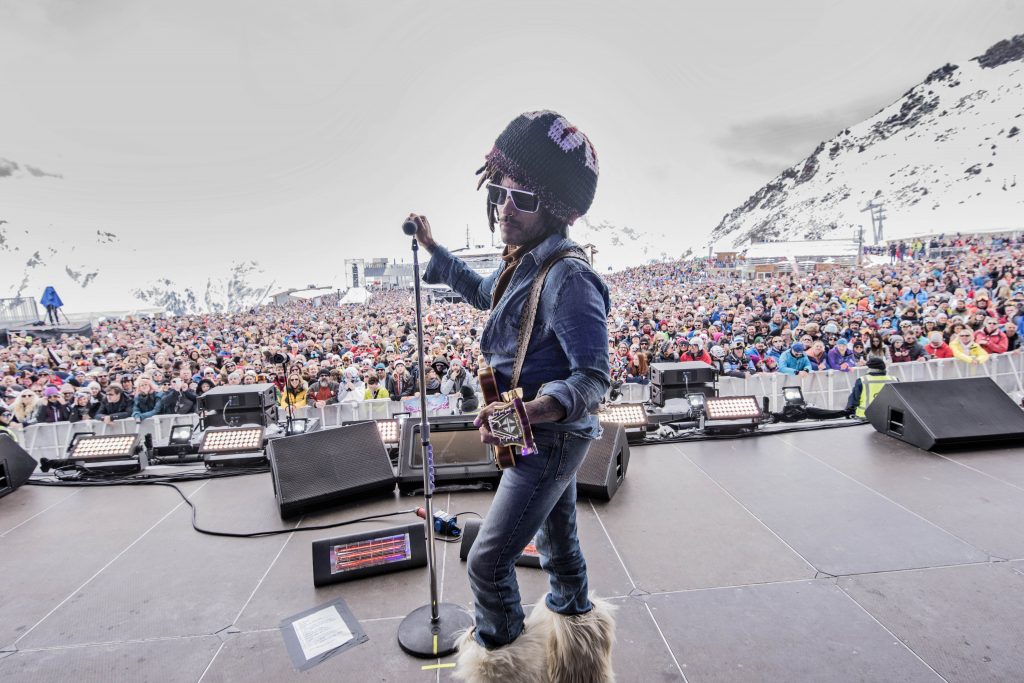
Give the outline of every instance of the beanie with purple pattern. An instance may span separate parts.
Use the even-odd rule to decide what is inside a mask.
[[[598,175],[598,162],[593,146],[587,137],[558,113],[551,111],[526,112],[515,118],[498,137],[485,159],[503,175],[537,194],[541,203],[551,214],[571,225],[574,221],[587,212],[594,198]]]

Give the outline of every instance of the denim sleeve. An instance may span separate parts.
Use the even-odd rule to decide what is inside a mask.
[[[446,284],[461,295],[469,304],[480,310],[488,310],[491,306],[491,296],[499,270],[484,278],[474,271],[462,260],[452,255],[447,248],[437,244],[422,278],[428,284]]]
[[[566,415],[561,422],[570,423],[584,419],[595,410],[610,387],[610,363],[608,351],[607,319],[609,304],[597,275],[589,271],[577,271],[570,274],[560,288],[550,324],[559,344],[569,361],[571,374],[567,379],[548,382],[542,386],[537,395],[552,396],[565,408]]]

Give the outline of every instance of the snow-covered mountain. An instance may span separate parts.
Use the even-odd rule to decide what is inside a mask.
[[[871,218],[861,210],[871,201],[885,203],[885,238],[940,232],[953,232],[1024,228],[1024,34],[994,45],[982,55],[959,65],[947,63],[872,117],[819,144],[810,156],[790,167],[725,216],[710,238],[719,245],[740,246],[750,241],[851,237],[863,225],[866,242],[871,238]]]
[[[144,309],[162,309],[178,315],[208,311],[221,312],[242,310],[260,303],[274,283],[273,279],[258,263],[251,261],[226,263],[219,272],[189,272],[187,268],[178,268],[173,275],[161,273],[160,269],[171,269],[169,263],[155,266],[113,233],[98,230],[69,244],[58,243],[45,235],[15,226],[0,216],[0,297],[29,297],[38,300],[47,285],[54,286],[72,315],[87,311],[130,311]]]

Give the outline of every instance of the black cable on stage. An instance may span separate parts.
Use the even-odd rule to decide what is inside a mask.
[[[90,471],[85,473],[90,479],[67,479],[68,468],[63,468],[64,474],[59,474],[63,470],[54,470],[58,480],[31,479],[25,484],[39,486],[66,486],[89,487],[118,486],[162,486],[174,489],[191,509],[191,524],[195,531],[202,534],[220,537],[237,538],[257,538],[292,533],[298,531],[325,530],[366,521],[407,514],[415,514],[416,510],[411,509],[379,514],[323,525],[261,531],[246,533],[225,532],[201,528],[197,522],[197,507],[175,483],[241,476],[269,471],[265,468],[239,468],[216,472],[204,470],[193,474],[187,473],[174,474],[169,477],[161,475],[112,475]],[[75,474],[84,474],[76,469]]]

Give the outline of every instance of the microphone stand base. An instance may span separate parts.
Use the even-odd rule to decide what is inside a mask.
[[[461,606],[449,603],[438,603],[438,622],[432,622],[432,610],[429,604],[418,608],[405,617],[398,628],[398,639],[400,647],[409,655],[422,658],[434,658],[445,657],[457,651],[456,643],[459,636],[474,625],[474,617]]]

